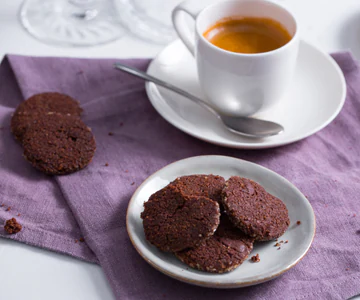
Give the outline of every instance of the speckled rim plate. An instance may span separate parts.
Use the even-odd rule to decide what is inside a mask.
[[[305,256],[311,245],[315,235],[315,216],[311,205],[304,195],[292,184],[286,179],[274,172],[257,164],[226,156],[197,156],[175,162],[157,171],[143,182],[135,192],[129,202],[126,221],[128,234],[132,243],[139,254],[151,265],[158,270],[169,276],[184,282],[205,287],[224,288],[235,288],[253,285],[268,281],[282,274],[293,267]],[[279,240],[289,240],[278,251],[274,241],[254,244],[254,249],[247,260],[234,271],[223,274],[212,274],[195,270],[182,263],[172,253],[163,253],[146,241],[144,234],[140,215],[143,210],[143,204],[151,194],[162,188],[177,177],[192,174],[212,174],[221,175],[226,179],[233,175],[249,178],[261,184],[270,193],[283,200],[288,209],[291,222],[290,227]],[[261,260],[258,264],[251,262],[250,257],[258,252]],[[296,224],[297,220],[301,220],[301,225]]]

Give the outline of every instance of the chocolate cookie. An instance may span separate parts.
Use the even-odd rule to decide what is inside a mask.
[[[233,270],[243,263],[243,262],[249,255],[253,248],[253,243],[254,239],[246,235],[238,229],[233,226],[225,215],[222,215],[220,224],[214,235],[204,241],[197,247],[179,252],[175,253],[180,260],[191,267],[199,270],[214,273],[221,273],[228,272]]]
[[[203,240],[213,235],[219,223],[220,211],[218,203],[208,198],[204,197],[193,196],[185,197],[175,186],[169,185],[150,196],[148,201],[144,203],[144,210],[141,215],[145,234],[147,240],[161,250],[168,252],[174,252],[199,245]]]
[[[90,129],[78,118],[65,115],[49,113],[34,119],[31,125],[26,131],[23,138],[24,156],[33,166],[42,172],[52,175],[57,175],[68,174],[82,169],[88,165],[91,161],[95,152],[96,146],[94,138]]]
[[[222,194],[221,194],[225,184],[225,180],[223,177],[215,175],[192,175],[186,176],[179,177],[170,184],[175,186],[186,196],[203,196],[212,199],[220,204],[222,199]]]
[[[239,228],[245,233],[253,237],[258,241],[268,241],[279,237],[286,231],[290,223],[287,207],[281,200],[270,194],[261,186],[257,183],[249,179],[233,176],[226,183],[223,192],[223,205],[230,219],[235,226]]]
[[[58,93],[52,92],[47,93],[36,94],[20,104],[17,108],[11,120],[11,130],[17,140],[21,142],[25,133],[27,129],[31,124],[34,119],[49,112],[52,112],[80,117],[82,110],[77,101],[70,97],[66,95]]]

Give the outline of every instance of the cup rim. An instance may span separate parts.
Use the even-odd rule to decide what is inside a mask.
[[[299,30],[298,23],[293,13],[291,13],[288,9],[281,5],[267,0],[229,0],[227,1],[223,1],[214,3],[209,5],[202,10],[199,14],[196,19],[195,28],[197,33],[201,40],[202,40],[213,49],[218,51],[221,53],[233,56],[244,57],[258,57],[272,55],[283,51],[287,48],[291,46],[297,39]],[[284,45],[276,49],[270,51],[258,53],[244,53],[234,52],[227,50],[221,48],[214,45],[204,37],[202,32],[200,32],[199,25],[199,21],[203,14],[207,11],[218,5],[222,5],[231,2],[235,3],[237,2],[266,3],[275,6],[283,10],[293,19],[295,26],[295,32],[290,41]]]

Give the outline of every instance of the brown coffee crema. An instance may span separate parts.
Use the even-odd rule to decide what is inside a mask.
[[[280,48],[289,42],[292,38],[292,37],[285,27],[279,22],[269,18],[247,17],[243,17],[241,18],[228,18],[220,20],[205,31],[203,35],[209,42],[218,47],[228,51],[239,53],[262,53],[271,51]]]

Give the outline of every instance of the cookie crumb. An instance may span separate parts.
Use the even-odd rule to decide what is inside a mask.
[[[260,262],[260,259],[259,254],[255,254],[257,255],[251,257],[251,261],[254,262]]]
[[[9,207],[7,207],[6,211],[10,211],[11,209],[10,205]]]
[[[296,223],[298,225],[302,224],[300,223],[302,222],[298,220]]]
[[[280,247],[278,248],[276,249],[279,250],[282,248]]]
[[[135,183],[136,182],[132,182],[131,185],[134,185]]]
[[[286,240],[285,243],[286,245],[288,242],[288,240]]]
[[[6,204],[1,204],[0,207],[4,207],[5,205]]]
[[[80,238],[79,241],[81,242],[85,242],[85,239],[84,238]]]
[[[18,212],[17,216],[21,216],[20,212],[19,214]]]
[[[126,170],[125,169],[125,173],[128,173],[130,171]]]
[[[284,243],[283,239],[282,241],[281,239],[280,243]]]
[[[78,243],[78,240],[76,238],[75,243]]]
[[[18,223],[16,219],[14,218],[7,220],[5,225],[4,227],[5,231],[9,234],[15,234],[21,231],[22,229],[22,225]]]
[[[115,134],[113,132],[109,132],[108,134],[109,136],[113,136]]]
[[[108,166],[110,165],[107,163],[105,163],[106,168]]]
[[[344,269],[347,271],[349,271],[349,268]]]
[[[280,243],[276,243],[274,246],[274,247],[278,247],[282,245]]]

